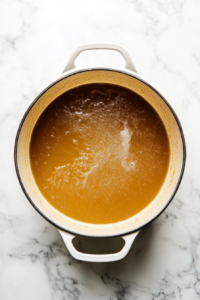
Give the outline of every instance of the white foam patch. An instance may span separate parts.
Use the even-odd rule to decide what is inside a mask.
[[[122,147],[120,155],[121,159],[121,166],[127,171],[133,170],[135,167],[135,162],[133,161],[129,151],[131,138],[133,133],[127,126],[127,123],[124,123],[124,128],[120,133],[122,141],[121,143],[121,147]]]
[[[99,165],[98,164],[93,166],[92,166],[88,172],[84,173],[83,174],[84,178],[83,185],[83,189],[85,187],[87,180],[88,176],[93,173],[93,171],[97,168],[98,168]]]
[[[97,170],[104,168],[105,178],[109,177],[110,167],[113,171],[113,175],[121,167],[120,175],[121,181],[127,181],[127,177],[132,176],[131,172],[135,172],[136,162],[133,155],[130,151],[131,139],[133,133],[128,124],[129,118],[133,122],[136,118],[135,114],[132,115],[129,103],[122,94],[117,94],[115,98],[111,100],[110,95],[115,91],[108,91],[100,96],[106,98],[104,101],[96,99],[88,99],[84,100],[74,99],[70,106],[64,108],[64,121],[67,125],[65,134],[69,136],[69,142],[72,148],[76,147],[76,155],[71,157],[71,163],[66,165],[56,167],[53,177],[60,178],[63,183],[67,182],[69,187],[73,187],[74,183],[77,188],[83,189],[90,184],[88,178],[94,176],[94,181]],[[78,110],[74,111],[77,106]]]

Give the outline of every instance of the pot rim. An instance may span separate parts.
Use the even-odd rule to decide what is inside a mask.
[[[131,234],[139,231],[148,225],[161,215],[171,202],[173,199],[179,187],[183,177],[185,167],[186,159],[186,146],[185,139],[181,124],[175,112],[171,106],[163,96],[150,84],[141,78],[138,74],[128,70],[127,71],[118,69],[110,68],[90,68],[88,69],[79,69],[72,72],[67,72],[62,75],[45,88],[33,101],[29,106],[23,116],[20,123],[16,134],[14,148],[14,159],[15,169],[19,182],[24,193],[30,203],[41,216],[47,220],[47,221],[58,229],[71,234],[77,236],[88,238],[92,238],[103,239],[110,238],[119,237]],[[172,113],[177,124],[180,132],[182,142],[183,152],[183,156],[181,169],[179,177],[174,191],[169,199],[165,205],[152,219],[148,221],[144,224],[136,229],[128,231],[122,234],[118,234],[97,236],[93,235],[81,234],[74,232],[68,229],[62,227],[58,225],[53,221],[46,216],[35,204],[28,194],[21,178],[19,169],[18,164],[17,153],[19,137],[25,120],[29,113],[32,108],[42,95],[53,86],[64,79],[72,76],[76,74],[85,72],[89,72],[92,71],[109,71],[116,72],[133,77],[140,81],[146,85],[154,91],[164,102],[168,107]]]

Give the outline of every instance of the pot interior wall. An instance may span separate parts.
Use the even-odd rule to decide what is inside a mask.
[[[26,116],[19,136],[17,151],[18,166],[20,177],[27,194],[38,211],[59,228],[77,234],[88,236],[105,236],[122,235],[128,232],[136,230],[147,223],[160,213],[168,203],[175,190],[181,173],[183,161],[183,146],[180,131],[174,116],[169,108],[157,93],[139,79],[119,72],[107,70],[90,70],[68,76],[55,84],[42,94],[32,107]],[[168,173],[165,181],[159,193],[153,201],[142,211],[136,215],[126,220],[117,223],[102,225],[98,225],[83,223],[72,219],[62,214],[49,204],[40,192],[36,184],[31,171],[29,153],[29,146],[32,132],[37,120],[46,107],[55,99],[66,91],[78,86],[91,83],[107,83],[119,85],[125,87],[134,91],[147,100],[154,108],[158,113],[163,121],[169,137],[170,145],[170,163]]]

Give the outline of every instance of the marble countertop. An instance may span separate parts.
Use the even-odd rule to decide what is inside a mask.
[[[199,137],[200,121],[200,2],[196,0],[154,0],[150,1],[140,0],[77,0],[73,1],[65,0],[34,1],[2,0],[0,4],[0,299],[5,300],[18,299],[22,300],[99,299],[119,300],[140,299],[145,300],[200,299],[200,141]],[[187,147],[187,164],[183,180],[175,198],[163,214],[140,233],[126,258],[118,262],[98,264],[77,261],[70,256],[57,230],[40,216],[27,201],[20,187],[14,170],[13,153],[15,135],[20,121],[26,109],[38,93],[60,74],[73,50],[81,44],[94,42],[115,43],[120,44],[128,50],[139,72],[164,95],[176,112],[183,126]],[[96,52],[91,53],[85,52],[76,61],[77,65],[83,67],[97,66],[120,67],[125,63],[118,53]]]

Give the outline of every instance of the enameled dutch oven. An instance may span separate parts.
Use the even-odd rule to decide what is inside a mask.
[[[139,76],[126,50],[120,46],[104,44],[89,45],[81,46],[74,52],[69,61],[61,76],[55,81],[40,93],[27,110],[21,122],[16,136],[14,156],[16,171],[20,184],[26,196],[35,209],[48,221],[52,224],[57,227],[71,255],[77,259],[85,261],[102,262],[115,261],[123,258],[128,252],[133,242],[140,230],[158,217],[166,208],[172,200],[180,184],[184,171],[186,156],[186,150],[184,137],[181,125],[175,113],[169,104],[161,94],[153,87]],[[31,135],[35,125],[38,119],[47,106],[59,96],[70,89],[89,83],[107,83],[119,85],[132,90],[140,95],[150,103],[160,116],[166,128],[168,134],[170,146],[170,160],[168,172],[163,185],[159,193],[151,203],[143,210],[130,218],[120,222],[109,224],[99,225],[80,222],[70,218],[61,213],[48,203],[39,190],[36,184],[31,170],[30,163],[29,150]],[[126,65],[124,69],[93,68],[94,69],[79,69],[75,67],[74,62],[80,52],[93,49],[108,49],[120,52],[126,61]],[[98,255],[82,253],[76,250],[72,242],[74,236],[80,236],[90,238],[101,238],[122,237],[125,243],[124,246],[118,253]]]

